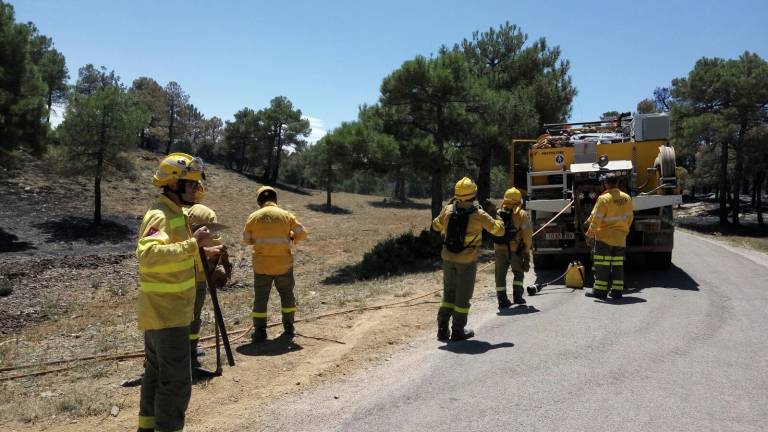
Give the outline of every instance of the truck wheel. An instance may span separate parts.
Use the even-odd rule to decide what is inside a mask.
[[[662,252],[660,253],[651,253],[647,255],[647,262],[648,266],[652,269],[659,270],[668,270],[671,268],[672,260],[672,252]]]
[[[537,270],[544,270],[553,268],[554,264],[554,260],[555,256],[553,255],[535,255],[534,253],[533,260],[534,268]]]

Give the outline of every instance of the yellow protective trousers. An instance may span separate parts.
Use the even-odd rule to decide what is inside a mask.
[[[592,253],[592,258],[594,277],[593,289],[596,291],[606,291],[610,289],[621,292],[624,288],[624,269],[625,247],[612,246],[600,241],[595,241]]]

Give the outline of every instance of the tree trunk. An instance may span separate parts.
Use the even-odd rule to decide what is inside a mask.
[[[327,167],[326,184],[326,206],[329,210],[332,206],[331,196],[332,192],[332,166],[330,160]]]
[[[400,203],[404,204],[407,200],[406,187],[405,174],[403,169],[399,169],[397,174],[396,185],[396,197]]]
[[[765,179],[765,171],[762,171],[757,174],[753,187],[756,195],[755,207],[757,214],[757,219],[760,226],[764,226],[764,223],[761,205],[762,201],[762,189],[763,183]]]
[[[721,144],[720,167],[719,186],[719,221],[720,225],[728,225],[727,196],[728,155],[728,143],[724,141]]]
[[[278,140],[277,149],[275,159],[275,161],[271,175],[271,180],[273,183],[277,181],[281,161],[282,151],[282,147],[283,145],[282,140],[279,136]]]
[[[744,137],[747,127],[746,121],[742,121],[740,127],[735,151],[736,155],[735,174],[733,192],[734,190],[734,201],[732,205],[732,221],[734,225],[740,225],[739,217],[740,207],[740,198],[743,175],[743,145]]]
[[[443,195],[442,191],[444,176],[444,139],[441,124],[442,124],[443,112],[442,108],[438,107],[436,115],[437,131],[434,135],[434,140],[437,150],[433,156],[433,163],[431,191],[431,211],[433,219],[439,215],[442,209]]]
[[[99,154],[99,159],[97,163],[97,173],[95,177],[94,188],[94,225],[100,225],[102,221],[101,208],[101,192],[100,188],[101,182],[101,174],[103,159],[100,152]]]
[[[169,133],[168,140],[165,152],[166,155],[170,154],[174,136],[174,130],[175,116],[174,112],[176,107],[172,106],[170,111],[169,122]]]
[[[52,104],[52,92],[49,90],[47,97],[47,109],[48,107],[47,113],[46,122],[49,126],[50,124],[50,119]]]
[[[756,204],[757,198],[756,194],[757,188],[757,184],[759,177],[759,173],[754,173],[752,177],[752,181],[751,198],[750,200],[752,209],[756,209]]]
[[[487,145],[480,145],[479,173],[477,183],[478,190],[477,199],[481,206],[490,198],[491,179],[492,153],[492,148]]]

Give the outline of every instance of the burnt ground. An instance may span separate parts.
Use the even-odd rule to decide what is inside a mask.
[[[94,355],[133,352],[142,348],[142,338],[135,321],[136,281],[135,240],[140,220],[157,193],[150,180],[159,156],[141,151],[136,158],[137,172],[132,178],[108,179],[102,183],[103,223],[97,227],[91,224],[93,196],[91,179],[61,178],[44,161],[22,160],[22,169],[0,179],[0,368]],[[309,239],[295,247],[296,294],[299,300],[299,318],[395,301],[440,288],[435,270],[358,282],[350,279],[329,283],[322,282],[339,270],[359,263],[362,256],[382,241],[409,231],[418,233],[431,222],[428,203],[416,201],[405,206],[376,206],[385,198],[334,192],[331,211],[325,207],[326,193],[278,185],[278,205],[294,213],[308,229]],[[288,368],[306,384],[350,371],[380,357],[377,352],[393,348],[412,331],[432,327],[434,299],[424,298],[419,305],[382,312],[358,313],[309,323],[298,328],[302,335],[288,352],[253,352],[241,347],[237,353],[239,369],[259,377],[259,391],[248,396],[262,400],[297,389],[296,381],[282,373]],[[140,372],[140,358],[117,362],[85,363],[64,373],[0,382],[0,430],[32,430],[57,427],[88,418],[104,418],[115,406],[131,415],[121,414],[113,430],[124,430],[132,424],[137,395],[136,389],[123,389],[115,384]],[[220,222],[232,228],[222,233],[235,269],[231,284],[218,294],[228,329],[244,331],[250,324],[250,309],[253,299],[250,251],[240,243],[240,230],[247,216],[256,209],[255,194],[261,184],[250,177],[210,165],[205,203],[217,211]],[[203,335],[213,334],[212,315],[209,301],[203,313]],[[208,399],[227,406],[228,388],[209,392]],[[279,299],[273,292],[270,308],[270,322],[279,322]],[[248,334],[232,341],[240,347]],[[204,360],[210,368],[211,355]]]

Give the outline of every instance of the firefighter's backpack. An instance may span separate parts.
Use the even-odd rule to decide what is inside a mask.
[[[579,261],[574,261],[569,264],[565,276],[565,283],[566,287],[571,288],[578,289],[582,289],[584,285],[584,268],[583,264]]]
[[[453,205],[453,210],[449,218],[445,237],[443,243],[448,251],[454,253],[459,253],[466,249],[465,242],[466,231],[470,215],[476,211],[478,207],[474,206],[464,210],[455,203]]]
[[[504,233],[500,236],[491,235],[492,242],[499,244],[507,244],[515,238],[517,231],[512,220],[512,212],[508,209],[504,208],[496,212],[504,224]]]

